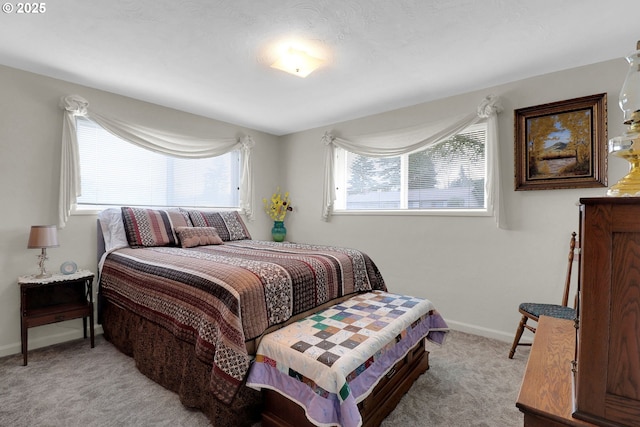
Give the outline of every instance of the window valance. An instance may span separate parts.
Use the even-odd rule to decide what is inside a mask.
[[[489,211],[495,216],[498,226],[503,227],[504,215],[500,215],[500,187],[497,124],[497,114],[502,111],[499,98],[490,94],[482,102],[474,112],[435,122],[429,122],[422,125],[379,133],[357,136],[341,137],[329,132],[324,133],[322,141],[325,145],[325,171],[323,193],[322,219],[328,221],[332,215],[335,198],[334,165],[335,147],[339,147],[354,153],[370,157],[388,157],[397,156],[414,152],[447,139],[457,134],[469,126],[484,120],[488,121],[487,140],[487,179],[485,183]]]
[[[218,156],[234,150],[241,150],[240,209],[250,220],[253,215],[252,205],[253,193],[253,182],[251,160],[251,150],[255,143],[249,135],[241,138],[230,137],[207,139],[196,138],[141,126],[114,118],[101,115],[89,109],[89,102],[77,95],[68,95],[61,99],[60,106],[64,111],[63,126],[59,206],[59,227],[63,228],[66,224],[72,208],[81,194],[79,154],[76,130],[76,115],[88,118],[115,135],[140,147],[170,156],[185,158],[204,158]]]

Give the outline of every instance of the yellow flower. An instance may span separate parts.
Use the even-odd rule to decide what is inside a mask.
[[[279,186],[276,191],[272,196],[270,202],[270,204],[266,198],[263,198],[264,209],[267,214],[272,220],[277,221],[284,221],[285,218],[288,211],[292,211],[292,209],[288,192],[285,192],[284,197],[281,194]]]

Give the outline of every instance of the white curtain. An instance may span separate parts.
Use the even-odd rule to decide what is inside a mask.
[[[487,143],[487,178],[485,184],[485,190],[488,197],[488,208],[495,217],[499,227],[504,228],[504,216],[500,211],[500,186],[497,123],[497,114],[502,110],[499,100],[496,96],[488,95],[474,112],[440,121],[413,127],[380,133],[348,137],[338,137],[328,132],[324,134],[322,140],[325,145],[325,171],[323,197],[322,219],[328,221],[332,215],[335,198],[334,163],[335,147],[339,147],[350,152],[371,157],[390,157],[411,153],[452,137],[471,125],[484,120],[488,120]]]
[[[251,149],[255,144],[251,137],[232,138],[199,139],[189,136],[170,133],[125,122],[118,119],[106,117],[90,110],[88,102],[78,95],[71,95],[61,98],[60,107],[64,110],[59,205],[59,227],[63,228],[66,224],[72,208],[81,194],[80,169],[75,116],[85,116],[113,134],[143,148],[167,155],[184,158],[204,158],[218,156],[237,149],[241,151],[240,209],[251,220],[253,216],[252,202],[253,193]]]

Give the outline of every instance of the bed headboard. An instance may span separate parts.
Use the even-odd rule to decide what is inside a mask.
[[[105,252],[105,243],[100,221],[98,218],[96,221],[97,225],[96,229],[97,237],[97,263],[99,264],[102,257]]]

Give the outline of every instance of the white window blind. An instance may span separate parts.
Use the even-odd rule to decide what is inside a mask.
[[[361,210],[430,210],[449,211],[478,210],[487,211],[487,198],[485,192],[486,168],[486,148],[487,128],[486,123],[471,126],[453,137],[417,152],[394,157],[376,158],[352,153],[342,149],[336,149],[336,210],[354,211]]]
[[[77,131],[80,161],[82,195],[78,198],[77,205],[116,205],[214,207],[235,208],[239,206],[240,158],[239,151],[234,151],[215,157],[200,159],[189,159],[173,157],[147,150],[134,145],[115,136],[90,120],[77,116]]]

